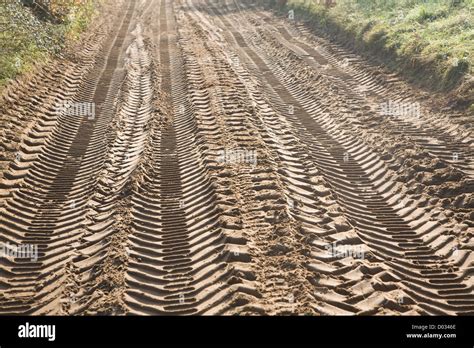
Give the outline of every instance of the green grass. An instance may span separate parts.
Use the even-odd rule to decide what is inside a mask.
[[[74,5],[69,8],[69,14],[62,21],[55,23],[39,18],[27,7],[23,6],[19,0],[11,0],[7,1],[0,1],[0,25],[2,29],[0,33],[0,89],[18,75],[30,71],[35,62],[46,62],[53,56],[61,51],[68,41],[77,39],[80,33],[84,31],[94,14],[95,8],[93,0],[88,0],[82,5]]]
[[[286,9],[294,7],[297,15],[311,20],[312,26],[335,35],[338,39],[349,40],[352,45],[372,54],[393,60],[393,66],[418,79],[425,78],[427,81],[417,81],[422,84],[443,90],[448,90],[458,85],[464,75],[472,73],[472,64],[474,57],[474,0],[462,0],[459,4],[452,0],[337,0],[337,5],[328,9],[310,0],[289,0]]]
[[[67,31],[69,38],[73,39],[77,39],[80,33],[82,33],[87,27],[93,17],[95,13],[95,6],[93,1],[88,1],[83,5],[72,8],[69,17],[67,24]]]

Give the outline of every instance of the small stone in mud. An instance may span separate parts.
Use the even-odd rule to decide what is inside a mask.
[[[275,234],[279,235],[277,236],[282,236],[289,235],[289,232],[287,228],[285,227],[279,227],[275,228]]]
[[[287,253],[292,250],[292,249],[282,244],[278,243],[271,246],[270,245],[270,249],[266,254],[266,255],[271,256],[283,255]]]
[[[232,276],[228,281],[228,283],[229,285],[242,283],[242,279],[239,278],[235,276]]]
[[[337,232],[343,232],[347,231],[351,229],[351,226],[346,222],[341,220],[334,223],[334,227]]]
[[[258,278],[257,277],[254,272],[248,271],[238,271],[236,275],[238,277],[242,279],[251,280],[249,281],[254,281]]]
[[[297,268],[297,266],[294,262],[288,261],[286,261],[282,263],[281,267],[282,269],[286,269],[293,270]]]
[[[245,305],[249,303],[250,301],[246,298],[242,296],[237,297],[239,298],[234,299],[234,301],[232,303],[233,306],[237,307]]]

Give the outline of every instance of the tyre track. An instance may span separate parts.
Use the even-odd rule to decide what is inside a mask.
[[[131,256],[137,260],[130,263],[127,273],[128,290],[125,295],[125,301],[132,314],[173,314],[222,313],[228,308],[229,297],[235,290],[229,281],[234,268],[229,266],[231,259],[226,236],[220,228],[216,206],[216,195],[201,148],[201,142],[195,133],[197,127],[193,107],[187,95],[185,69],[175,23],[173,5],[162,0],[160,12],[160,36],[159,47],[162,78],[161,87],[165,103],[170,102],[167,119],[161,132],[157,133],[154,140],[161,149],[152,153],[152,162],[156,170],[149,172],[150,180],[144,184],[149,194],[140,194],[135,201],[135,216],[134,233],[131,239]]]
[[[200,80],[201,90],[205,90],[210,103],[209,109],[202,111],[207,114],[206,121],[216,125],[220,130],[216,133],[223,135],[211,140],[216,170],[214,175],[224,201],[230,207],[223,212],[225,227],[235,235],[238,230],[239,235],[243,233],[251,240],[259,239],[254,232],[257,227],[261,240],[266,239],[262,235],[271,233],[272,229],[269,220],[281,210],[282,197],[278,194],[279,188],[272,170],[264,170],[269,167],[267,150],[263,147],[255,125],[250,121],[251,111],[247,106],[248,93],[242,83],[231,71],[230,63],[225,60],[217,45],[204,44],[203,51],[199,51],[200,56],[187,52],[186,57],[195,56],[194,65],[201,63],[201,69]],[[251,264],[247,277],[259,284],[269,281],[280,280],[284,284],[269,294],[263,294],[263,300],[260,293],[255,296],[240,296],[238,302],[241,306],[240,313],[257,313],[288,310],[295,305],[288,302],[287,297],[290,292],[280,271],[274,264],[266,269],[265,279],[259,279],[262,274]],[[255,156],[255,164],[228,160],[221,155],[234,152],[251,151]],[[190,18],[199,36],[196,40],[208,42],[207,32],[203,31],[201,19]],[[252,252],[252,248],[243,254],[244,258],[249,251],[253,259],[260,256]],[[242,249],[240,249],[233,255],[242,257]],[[255,214],[261,210],[265,211],[267,215]],[[235,175],[230,175],[230,171],[235,171]],[[267,253],[265,249],[258,253]]]
[[[145,149],[150,145],[150,134],[155,113],[153,102],[156,87],[153,82],[155,78],[155,63],[150,48],[150,44],[144,40],[140,21],[134,21],[135,28],[131,33],[133,39],[126,51],[125,63],[126,77],[119,95],[119,106],[116,113],[114,129],[115,135],[108,151],[105,167],[99,175],[97,190],[89,204],[87,230],[79,248],[80,255],[75,260],[80,276],[79,281],[71,285],[72,308],[76,313],[97,314],[124,314],[127,310],[122,298],[126,287],[124,272],[130,255],[126,247],[129,236],[132,232],[132,224],[133,216],[130,210],[135,191],[141,180]],[[151,5],[149,0],[144,6]]]
[[[308,256],[311,240],[317,240],[323,248],[335,240],[343,241],[347,236],[340,235],[334,239],[324,236],[325,232],[344,226],[348,227],[328,191],[324,188],[325,184],[318,172],[305,158],[305,146],[299,143],[291,130],[292,126],[277,112],[273,111],[259,91],[260,87],[253,82],[254,69],[249,74],[241,63],[243,58],[232,52],[232,47],[220,45],[222,51],[228,54],[229,65],[227,69],[233,69],[246,88],[246,92],[253,105],[253,123],[258,118],[257,126],[263,140],[272,151],[271,161],[278,184],[272,187],[265,183],[268,188],[282,192],[277,201],[277,206],[269,202],[257,208],[266,211],[265,219],[274,225],[274,229],[263,235],[264,230],[260,226],[258,236],[253,237],[258,247],[253,257],[256,261],[256,268],[261,267],[262,272],[257,272],[257,281],[261,284],[263,299],[258,302],[254,301],[252,307],[248,306],[245,313],[260,312],[262,308],[268,313],[303,313],[307,314],[316,312],[310,306],[315,302],[312,294],[324,294],[328,297],[339,296],[334,291],[336,285],[343,282],[335,277],[318,274],[314,276],[305,267],[311,260]],[[214,25],[196,11],[191,2],[192,15],[197,14],[196,21],[208,29],[208,38],[203,39],[204,42],[210,41],[225,42]],[[242,206],[253,205],[252,198]],[[272,95],[272,102],[278,102]]]

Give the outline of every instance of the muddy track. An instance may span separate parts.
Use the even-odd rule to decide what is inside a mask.
[[[435,109],[431,97],[334,43],[313,33],[302,23],[294,23],[241,1],[137,0],[117,3],[94,28],[99,35],[85,35],[82,47],[76,48],[74,61],[57,61],[9,87],[1,98],[2,123],[10,125],[2,130],[0,225],[0,243],[37,246],[38,258],[0,257],[0,314],[141,315],[249,314],[473,314],[473,198],[472,139],[467,117],[454,111]],[[380,105],[389,101],[400,104],[419,103],[422,113],[414,117],[388,117],[380,114]],[[94,115],[71,116],[65,103],[89,103],[95,107]]]

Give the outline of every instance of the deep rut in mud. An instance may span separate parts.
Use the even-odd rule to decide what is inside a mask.
[[[474,314],[473,268],[473,144],[468,117],[457,110],[436,110],[432,97],[308,29],[305,24],[291,21],[243,1],[169,0],[132,0],[102,8],[109,14],[97,20],[93,35],[84,35],[80,46],[70,50],[75,59],[60,59],[37,71],[30,79],[9,85],[1,99],[2,145],[1,163],[0,240],[3,244],[35,246],[38,253],[34,259],[17,256],[0,257],[0,314],[174,314],[411,314]],[[415,105],[416,115],[394,116],[379,113],[382,106]],[[64,107],[68,103],[93,105],[95,113],[72,117]]]

